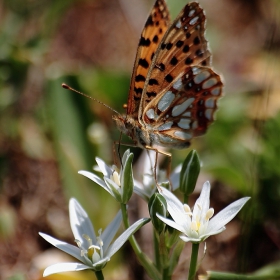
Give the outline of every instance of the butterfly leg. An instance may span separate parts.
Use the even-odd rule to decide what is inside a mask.
[[[117,157],[119,161],[122,168],[122,160],[121,160],[122,158],[120,150],[120,146],[124,146],[128,147],[139,148],[139,146],[135,144],[128,143],[124,143],[119,141],[114,141],[113,144],[113,150],[114,162],[117,167]],[[117,145],[117,150],[116,148]]]
[[[115,165],[117,166],[117,157],[119,161],[121,166],[122,166],[121,156],[120,151],[120,147],[122,143],[121,144],[122,131],[120,134],[120,137],[118,141],[114,141],[113,144],[113,156]],[[117,149],[116,151],[116,147],[117,145]]]
[[[171,163],[172,158],[172,154],[169,153],[164,151],[159,150],[150,146],[146,145],[145,147],[147,150],[151,150],[155,152],[155,158],[154,171],[155,181],[158,188],[160,189],[160,187],[157,180],[157,172],[158,158],[158,154],[160,154],[164,155],[168,157],[168,162],[167,177],[171,185],[170,177]]]

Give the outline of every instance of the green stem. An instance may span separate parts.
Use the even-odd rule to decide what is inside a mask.
[[[280,278],[280,272],[276,273],[269,273],[265,275],[245,275],[239,274],[227,273],[210,271],[209,270],[207,279],[210,280],[252,280],[270,280],[274,279],[275,280]]]
[[[169,267],[167,267],[163,269],[163,273],[162,278],[164,280],[171,280],[171,276],[169,272]]]
[[[95,271],[96,278],[99,280],[104,280],[104,276],[103,275],[102,270],[98,271]]]
[[[160,252],[159,247],[160,249],[159,242],[159,236],[158,236],[156,231],[155,230],[153,231],[154,239],[153,237],[154,243],[154,247],[155,263],[158,270],[159,271],[161,271],[161,265]]]
[[[158,271],[155,267],[152,262],[141,250],[133,234],[129,239],[129,241],[140,263],[145,269],[145,270],[148,274],[153,280],[160,280],[160,275]],[[128,215],[127,211],[126,204],[121,204],[121,208],[123,220],[126,230],[130,226],[129,224]]]
[[[194,280],[195,278],[197,262],[198,255],[199,243],[192,243],[192,251],[190,264],[188,280]]]

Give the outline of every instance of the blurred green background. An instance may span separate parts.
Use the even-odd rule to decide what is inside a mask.
[[[106,225],[116,213],[118,206],[105,192],[88,180],[77,174],[78,169],[92,170],[97,155],[112,165],[113,161],[113,141],[119,140],[119,133],[111,121],[112,112],[99,104],[77,94],[61,88],[62,81],[107,104],[119,112],[124,112],[122,105],[126,102],[132,68],[141,31],[153,2],[148,0],[70,0],[66,1],[34,0],[1,0],[0,5],[0,174],[0,279],[41,279],[43,270],[51,261],[65,257],[56,250],[49,251],[50,246],[38,236],[38,230],[70,242],[74,242],[69,226],[67,204],[70,197],[75,196],[89,213],[97,229]],[[249,195],[253,197],[242,218],[247,227],[241,229],[237,221],[229,225],[227,233],[212,238],[208,244],[208,254],[201,266],[201,272],[209,269],[250,272],[280,259],[280,60],[280,3],[276,0],[211,0],[200,0],[207,16],[207,36],[213,55],[213,68],[223,76],[225,83],[224,96],[220,101],[215,123],[211,126],[206,135],[192,141],[192,147],[198,151],[203,165],[198,185],[209,179],[212,185],[212,203],[217,211],[240,196]],[[121,258],[115,265],[108,265],[108,279],[145,279],[142,275],[135,278]],[[173,18],[187,2],[182,0],[168,0],[168,4]],[[173,167],[182,162],[190,150],[178,151],[173,150]],[[65,279],[86,279],[87,273],[64,274]],[[181,279],[186,268],[184,264],[174,279]],[[61,275],[49,277],[49,279],[64,279]],[[133,149],[138,156],[142,150]],[[138,207],[147,207],[139,202]]]

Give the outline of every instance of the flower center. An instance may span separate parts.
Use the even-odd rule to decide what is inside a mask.
[[[207,224],[210,218],[212,218],[212,217],[214,213],[214,209],[212,208],[208,209],[206,213],[202,213],[202,206],[199,204],[197,204],[198,208],[198,211],[196,217],[194,217],[190,207],[186,204],[183,205],[185,213],[188,215],[191,217],[192,217],[191,226],[191,230],[197,232],[198,234],[201,228],[206,228],[204,227],[208,225]],[[201,230],[203,231],[203,229]],[[203,227],[202,226],[203,225]]]
[[[80,249],[81,249],[81,256],[85,256],[87,257],[94,263],[98,262],[99,260],[103,258],[103,242],[101,238],[102,229],[98,230],[99,236],[97,236],[97,244],[95,245],[92,244],[92,240],[87,234],[83,234],[83,239],[84,237],[87,241],[88,245],[87,249],[82,247],[81,243],[80,241],[76,239],[75,241]]]

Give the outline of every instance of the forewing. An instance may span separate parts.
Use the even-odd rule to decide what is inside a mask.
[[[211,54],[208,48],[207,41],[204,36],[205,30],[205,16],[203,11],[197,3],[193,2],[186,5],[166,32],[154,56],[145,84],[139,112],[139,121],[142,122],[142,112],[149,102],[155,98],[158,94],[168,88],[170,84],[179,76],[188,70],[192,66],[210,66]]]
[[[147,20],[143,30],[141,36],[139,43],[136,57],[132,74],[127,107],[127,114],[137,119],[140,102],[144,85],[148,71],[152,61],[152,59],[159,44],[166,31],[170,21],[169,17],[169,13],[166,4],[164,0],[157,0]]]
[[[167,141],[180,142],[188,142],[194,137],[204,134],[206,132],[207,128],[214,120],[214,114],[217,108],[217,101],[222,93],[222,87],[223,85],[220,76],[214,72],[211,68],[207,67],[198,66],[196,67],[189,67],[187,71],[177,77],[174,83],[168,87],[168,90],[160,94],[145,107],[143,114],[143,120],[147,126],[153,127],[154,133],[157,133],[162,136],[171,138]]]

